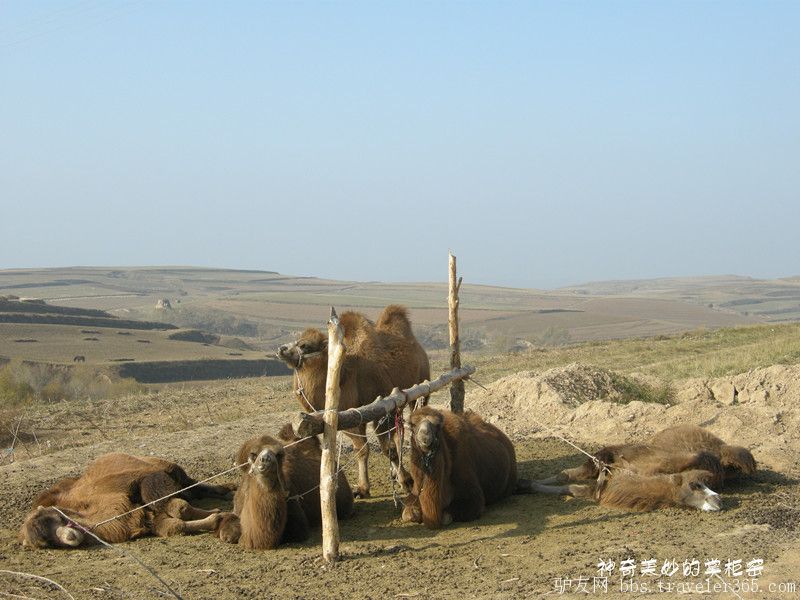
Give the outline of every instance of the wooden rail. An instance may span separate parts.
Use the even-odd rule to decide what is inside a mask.
[[[404,390],[394,389],[389,396],[379,397],[368,405],[337,412],[336,426],[338,430],[351,429],[363,423],[368,423],[382,417],[399,408],[403,407],[408,403],[441,389],[454,382],[463,380],[475,373],[476,368],[466,365],[443,374],[431,382],[423,382]],[[310,413],[300,413],[298,420],[294,422],[295,429],[301,437],[323,433],[325,411],[317,411]]]

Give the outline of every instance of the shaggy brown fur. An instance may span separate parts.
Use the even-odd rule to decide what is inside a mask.
[[[714,454],[720,461],[724,469],[725,479],[733,479],[743,476],[750,476],[754,474],[757,468],[755,459],[749,450],[742,447],[729,445],[709,432],[699,427],[690,425],[680,425],[665,429],[653,436],[650,441],[650,445],[670,451],[698,452],[702,451]]]
[[[178,464],[154,457],[140,457],[119,453],[113,453],[102,456],[89,465],[81,477],[64,479],[38,497],[34,504],[35,508],[27,517],[20,531],[19,540],[23,545],[40,548],[49,547],[72,548],[95,542],[74,523],[88,528],[102,521],[143,505],[195,483]],[[110,543],[117,543],[150,534],[165,536],[214,530],[220,517],[217,510],[207,511],[193,507],[187,500],[203,496],[228,497],[232,491],[229,487],[202,484],[143,509],[96,527],[93,531],[100,538]],[[57,507],[71,519],[66,519],[52,507]]]
[[[604,507],[635,511],[647,511],[670,506],[681,506],[710,511],[720,510],[719,495],[708,488],[708,483],[713,477],[712,473],[702,470],[690,470],[679,473],[646,476],[628,471],[614,471],[611,476],[588,484],[574,484],[563,486],[550,486],[528,482],[530,491],[551,494],[566,495],[593,499]]]
[[[474,413],[458,414],[423,406],[413,412],[410,421],[412,433],[411,468],[414,482],[412,494],[407,498],[403,521],[423,522],[429,528],[438,528],[452,521],[467,521],[477,519],[483,514],[486,506],[512,494],[517,484],[515,451],[511,442],[504,433]]]
[[[430,378],[430,368],[427,354],[414,337],[405,306],[391,305],[385,308],[375,324],[358,312],[344,312],[339,319],[343,330],[346,353],[340,377],[341,394],[340,411],[369,404],[379,396],[388,395],[395,386],[404,389]],[[307,412],[324,409],[327,368],[327,335],[315,329],[308,329],[295,342],[281,347],[276,355],[294,369],[294,384],[301,405]],[[410,477],[400,463],[399,456],[401,440],[393,434],[385,434],[394,420],[394,413],[381,423],[375,422],[382,450],[390,459],[399,482],[408,490],[411,484]],[[364,437],[367,428],[365,424],[351,431],[351,436],[359,461],[359,478],[356,496],[369,497],[368,457],[369,448]]]
[[[287,443],[299,440],[289,424],[280,431],[281,441],[266,435],[251,439],[244,443],[238,452],[237,464],[244,464],[242,482],[234,498],[234,513],[225,514],[218,529],[218,536],[226,542],[239,544],[247,549],[272,549],[282,543],[302,541],[308,538],[311,528],[321,523],[319,485],[321,450],[319,441],[316,437],[285,447]],[[348,518],[353,512],[353,495],[344,473],[339,473],[336,498],[338,518]],[[291,497],[304,494],[299,500]]]
[[[623,470],[645,476],[678,473],[691,470],[704,470],[711,473],[710,486],[717,488],[721,487],[725,475],[723,467],[718,458],[711,453],[703,451],[684,451],[672,452],[649,445],[628,444],[607,446],[595,453],[594,457],[613,470]],[[573,481],[598,478],[600,471],[596,463],[592,459],[588,459],[579,467],[565,470],[553,477],[537,482],[543,484],[561,484]]]
[[[742,475],[753,475],[756,465],[751,453],[744,448],[725,444],[722,440],[697,426],[683,425],[668,428],[654,435],[648,444],[606,446],[593,456],[611,469],[609,473],[603,475],[594,461],[589,459],[579,467],[565,470],[553,477],[535,482],[521,482],[519,491],[531,490],[547,493],[577,495],[585,497],[594,495],[601,504],[635,510],[648,510],[660,506],[685,505],[708,510],[719,510],[719,496],[707,486],[720,490],[725,480]],[[549,486],[583,479],[597,479],[595,483],[588,485]]]

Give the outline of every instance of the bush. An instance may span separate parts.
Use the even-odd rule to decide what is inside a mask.
[[[110,398],[144,391],[144,386],[131,379],[112,378],[102,370],[83,365],[70,368],[53,365],[30,363],[15,360],[0,368],[0,402],[5,407],[22,405],[35,400],[52,403],[64,400],[92,398]]]
[[[13,374],[11,364],[3,366],[0,370],[0,402],[4,407],[11,406],[18,406],[26,403],[34,397],[34,390],[29,384],[17,380]]]
[[[258,322],[236,316],[220,311],[210,309],[198,308],[185,305],[171,310],[166,316],[163,311],[157,311],[154,315],[155,320],[164,320],[168,318],[169,322],[184,328],[200,330],[217,334],[250,337],[257,337],[259,333],[259,327]]]
[[[623,404],[627,404],[633,401],[637,401],[667,405],[674,404],[675,394],[674,389],[668,384],[664,384],[653,386],[648,384],[625,376],[615,372],[610,372],[614,388],[620,394],[613,401]]]

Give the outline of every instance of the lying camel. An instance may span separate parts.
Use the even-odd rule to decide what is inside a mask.
[[[728,480],[752,476],[755,472],[757,467],[756,462],[751,452],[744,447],[728,445],[719,438],[698,426],[688,425],[680,425],[667,428],[654,435],[648,442],[652,446],[670,451],[699,452],[703,451],[711,453],[719,459],[724,470],[724,478]]]
[[[102,522],[197,483],[177,464],[155,457],[139,457],[121,453],[112,453],[101,456],[89,465],[84,474],[77,478],[65,478],[39,496],[34,503],[35,509],[25,518],[18,539],[25,546],[36,548],[74,548],[96,542],[83,529],[89,529],[102,540],[112,544],[148,535],[166,536],[213,531],[220,519],[219,510],[204,510],[192,506],[188,500],[205,496],[224,498],[231,496],[231,487],[200,484],[174,496],[108,522]],[[63,516],[56,508],[68,516]]]
[[[720,510],[719,495],[710,488],[721,489],[725,481],[743,475],[752,475],[757,467],[751,453],[745,448],[727,445],[720,439],[699,427],[690,425],[680,425],[665,429],[653,436],[647,444],[634,444],[606,446],[578,467],[564,470],[555,476],[522,486],[537,492],[593,497],[603,505],[640,510],[648,510],[659,506],[676,505],[692,506],[704,510]],[[594,484],[548,487],[554,484],[562,484],[583,479],[596,479]],[[685,475],[683,479],[676,477],[679,473]]]
[[[318,438],[314,437],[300,441],[289,424],[279,432],[279,440],[266,435],[250,439],[242,445],[237,455],[237,464],[242,465],[242,482],[234,498],[234,511],[224,515],[217,530],[218,537],[229,543],[237,543],[246,549],[272,549],[283,543],[303,541],[309,537],[311,528],[319,526],[321,520],[319,487],[320,477],[321,447]],[[353,511],[353,495],[344,473],[339,472],[336,493],[337,513],[340,519],[349,517]]]
[[[505,434],[473,412],[458,414],[445,410],[437,410],[429,406],[416,409],[411,416],[411,470],[413,477],[413,490],[406,500],[402,516],[403,521],[423,522],[428,528],[439,528],[453,521],[470,521],[480,517],[487,506],[514,493],[517,483],[516,459],[513,445]]]
[[[727,445],[720,439],[702,428],[691,425],[677,425],[656,433],[646,444],[631,444],[607,446],[594,454],[596,461],[588,458],[580,467],[565,470],[555,476],[537,482],[541,484],[563,483],[585,479],[596,479],[599,474],[598,462],[611,467],[621,467],[641,475],[668,474],[694,469],[706,470],[713,474],[709,484],[716,488],[721,488],[726,480],[755,474],[756,463],[751,453],[743,447]]]
[[[724,480],[724,468],[716,456],[708,452],[671,452],[645,444],[609,445],[594,453],[593,458],[588,458],[578,467],[563,470],[554,476],[536,482],[540,484],[562,484],[575,481],[597,479],[600,475],[603,467],[631,472],[643,476],[670,474],[693,470],[703,470],[710,473],[709,485],[713,487],[721,487]]]
[[[527,490],[542,493],[564,495],[593,499],[604,507],[636,511],[647,511],[663,507],[676,506],[695,508],[705,511],[720,511],[720,496],[707,486],[714,474],[704,470],[690,470],[677,473],[645,476],[631,471],[622,470],[615,471],[609,476],[587,484],[572,484],[561,486],[553,486],[543,485],[536,482],[525,482]]]

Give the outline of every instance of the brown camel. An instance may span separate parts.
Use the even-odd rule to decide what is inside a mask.
[[[430,368],[427,355],[413,334],[406,307],[391,305],[385,308],[375,324],[358,312],[344,312],[340,318],[346,352],[340,376],[341,395],[340,410],[367,405],[380,396],[388,395],[395,386],[404,389],[430,378]],[[294,386],[301,406],[308,412],[324,409],[328,357],[327,352],[328,336],[317,329],[307,329],[295,342],[280,347],[276,355],[294,369]],[[408,491],[411,485],[411,478],[400,462],[401,438],[388,431],[393,425],[395,414],[374,423],[383,453],[389,457],[399,483]],[[358,457],[358,479],[357,496],[368,497],[370,488],[368,466],[369,447],[366,443],[366,423],[346,432],[351,438]]]
[[[634,444],[607,446],[594,454],[595,459],[612,468],[622,468],[642,475],[669,474],[695,469],[706,470],[713,474],[708,484],[717,489],[722,488],[725,481],[742,476],[750,476],[756,471],[756,464],[752,454],[743,447],[727,445],[720,439],[700,427],[689,425],[680,425],[667,428],[655,434],[647,444]],[[541,484],[558,484],[585,479],[596,479],[600,473],[596,462],[588,458],[580,467],[565,470],[555,476],[537,482]]]
[[[527,488],[537,492],[593,497],[604,505],[640,510],[645,510],[668,505],[683,505],[714,511],[720,508],[719,496],[709,488],[721,489],[725,481],[743,475],[752,475],[757,467],[751,453],[745,448],[729,445],[700,427],[689,425],[680,425],[665,429],[653,436],[647,444],[635,444],[608,446],[594,454],[594,459],[588,459],[581,466],[565,470],[553,477],[533,483],[525,482],[520,486],[522,492]],[[595,483],[584,485],[569,485],[549,487],[553,484],[562,484],[582,479],[597,479]]]
[[[683,451],[672,452],[646,444],[626,444],[607,446],[593,454],[594,459],[587,458],[581,466],[564,470],[552,477],[536,482],[540,484],[561,484],[576,481],[599,478],[602,464],[612,469],[629,471],[643,476],[677,473],[692,470],[704,470],[711,473],[710,485],[717,488],[721,487],[725,476],[723,466],[715,455],[706,451],[696,452]]]
[[[429,406],[417,409],[412,413],[410,421],[412,432],[411,469],[413,477],[413,489],[407,500],[402,516],[404,521],[423,522],[428,528],[438,528],[454,521],[467,521],[479,518],[487,506],[514,493],[517,483],[515,451],[511,442],[503,432],[482,420],[476,413],[457,414],[446,410],[437,410]]]
[[[321,520],[319,491],[321,450],[318,438],[314,437],[301,441],[287,424],[279,434],[281,441],[266,435],[250,439],[242,445],[237,455],[237,464],[242,465],[242,482],[234,498],[234,511],[223,516],[217,531],[220,538],[229,543],[237,543],[247,549],[272,549],[283,543],[302,541],[308,538],[311,527],[319,526]],[[353,495],[345,475],[339,472],[336,495],[337,513],[340,518],[347,518],[353,513]]]
[[[724,469],[724,476],[726,480],[738,478],[742,476],[752,476],[755,472],[757,467],[756,462],[751,452],[744,447],[728,445],[719,438],[698,426],[688,425],[680,425],[667,428],[656,434],[650,439],[649,445],[671,451],[699,452],[703,451],[715,455],[720,461]]]
[[[34,503],[35,508],[26,518],[19,535],[19,541],[25,546],[37,548],[74,548],[96,542],[81,529],[90,527],[196,483],[179,465],[156,457],[139,457],[121,453],[113,453],[101,456],[89,465],[84,474],[77,478],[65,478],[40,495]],[[115,543],[133,539],[146,535],[169,536],[214,530],[220,517],[218,510],[202,510],[191,505],[188,500],[205,496],[230,497],[231,487],[201,484],[179,494],[93,528],[93,533],[106,542]],[[64,517],[57,511],[56,507],[69,517]]]
[[[720,511],[720,496],[707,486],[714,475],[707,470],[690,470],[672,474],[644,475],[625,470],[614,470],[610,475],[587,484],[572,484],[561,486],[551,486],[533,482],[524,482],[525,488],[530,491],[551,494],[565,495],[593,499],[604,507],[636,511],[647,511],[663,507],[676,506],[695,508],[705,511]]]

